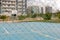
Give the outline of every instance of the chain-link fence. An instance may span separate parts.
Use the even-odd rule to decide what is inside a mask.
[[[15,23],[9,23],[3,22],[5,23],[0,23],[0,40],[60,40],[60,23],[48,23],[44,22],[46,23],[42,22],[29,22]]]
[[[25,7],[24,8],[26,7],[26,10],[24,12],[26,11],[26,14],[24,13],[24,14],[18,14],[18,15],[17,14],[13,14],[9,16],[6,13],[5,15],[2,15],[1,13],[0,18],[1,20],[0,20],[0,40],[60,40],[60,11],[59,11],[59,7],[57,6],[57,3],[59,5],[59,3],[60,1],[57,0],[28,0],[26,1],[27,5],[25,4]],[[13,0],[13,3],[15,3],[16,1]],[[8,1],[8,5],[11,1]],[[5,7],[7,4],[5,4]],[[23,9],[23,8],[20,8],[20,9]],[[18,2],[17,2],[18,5]],[[12,5],[15,6],[15,5]],[[17,6],[16,7],[18,8]],[[1,2],[1,0],[0,1]],[[7,2],[5,1],[7,3]],[[24,5],[22,4],[22,5]],[[6,7],[5,8],[6,9]],[[9,8],[7,7],[7,8]],[[19,10],[21,12],[21,11]],[[1,8],[0,8],[1,9]],[[23,10],[22,10],[23,11]],[[23,12],[22,12],[23,13]],[[7,16],[6,15],[7,15]],[[2,22],[1,22],[2,21]]]

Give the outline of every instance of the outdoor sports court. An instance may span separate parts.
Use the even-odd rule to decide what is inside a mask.
[[[2,22],[4,23],[0,23],[0,40],[60,40],[60,23],[53,23],[39,22],[26,22],[14,23],[10,23]]]

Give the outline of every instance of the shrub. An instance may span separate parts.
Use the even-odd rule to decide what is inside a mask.
[[[57,16],[60,20],[60,12],[57,12]]]
[[[36,18],[37,16],[37,14],[34,14],[30,17],[32,18]]]
[[[57,16],[60,20],[60,14],[57,14]]]
[[[22,20],[26,18],[27,17],[22,15],[17,17],[19,18],[17,19]]]
[[[42,17],[43,13],[41,13],[37,15],[40,17]]]
[[[52,16],[52,14],[51,13],[47,13],[43,15],[43,18],[46,20],[50,20]]]
[[[7,17],[6,15],[1,15],[0,18],[1,19],[4,21]]]
[[[28,13],[27,16],[27,17],[31,17],[32,15],[32,13]]]

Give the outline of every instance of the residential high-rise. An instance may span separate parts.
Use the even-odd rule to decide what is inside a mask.
[[[0,1],[0,14],[1,12],[1,0]]]
[[[45,13],[42,11],[44,10],[42,6],[41,8],[41,13]]]
[[[11,13],[13,11],[11,10],[16,10],[16,1],[14,0],[2,0],[1,7],[1,13]]]
[[[33,6],[32,9],[34,12],[35,13],[39,13],[39,6]]]
[[[27,8],[27,12],[30,13],[37,13],[35,14],[39,13],[39,6],[30,6]]]
[[[52,13],[52,7],[48,6],[46,6],[45,9],[45,13]]]
[[[18,0],[17,4],[18,8],[17,6],[18,13],[20,13],[25,14],[27,9],[27,0]]]
[[[12,13],[13,10],[16,10],[18,12],[16,13],[22,14],[26,13],[27,1],[28,0],[0,0],[1,2],[0,3],[1,7],[0,5],[0,10],[1,12],[0,13]]]
[[[45,14],[46,13],[52,13],[52,9],[53,11],[52,7],[48,6],[44,6],[46,7],[41,7],[41,13]]]

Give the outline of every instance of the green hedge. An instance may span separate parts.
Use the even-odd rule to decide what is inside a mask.
[[[60,20],[60,12],[57,12],[57,16]]]
[[[0,19],[2,19],[3,21],[8,17],[5,15],[0,15]]]
[[[45,13],[47,14],[43,14],[43,18],[46,20],[50,20],[52,16],[52,13]]]
[[[30,17],[32,18],[36,18],[37,16],[37,14],[34,14]]]
[[[17,17],[19,18],[17,19],[22,20],[26,18],[27,17],[22,15]]]

